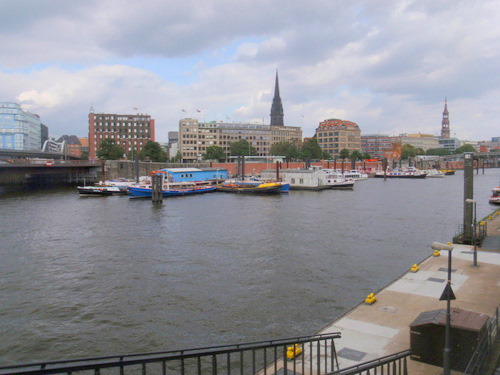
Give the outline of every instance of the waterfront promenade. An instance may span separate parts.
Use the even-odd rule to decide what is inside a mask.
[[[385,356],[410,349],[410,325],[423,312],[442,309],[446,309],[446,301],[439,301],[446,285],[448,264],[448,251],[441,251],[439,256],[432,256],[431,242],[447,242],[446,238],[429,239],[429,256],[419,264],[419,270],[415,273],[410,271],[412,264],[408,264],[408,272],[378,292],[374,291],[376,298],[376,303],[368,305],[364,301],[320,331],[319,333],[341,332],[341,338],[335,341],[340,369],[356,365]],[[476,313],[485,314],[492,317],[500,303],[500,249],[478,249],[478,267],[473,267],[473,246],[454,245],[452,253],[452,270],[451,283],[456,299],[451,302],[451,309],[458,308]],[[427,364],[414,360],[408,360],[408,374],[438,375],[443,373],[442,367]],[[500,215],[494,215],[491,220],[487,220],[489,236],[500,236]],[[411,251],[411,249],[402,249],[402,251]],[[461,372],[452,371],[453,375]]]

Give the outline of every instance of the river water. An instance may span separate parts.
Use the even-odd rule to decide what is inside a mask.
[[[281,338],[315,333],[345,312],[431,254],[430,243],[451,241],[463,219],[463,172],[457,171],[456,175],[424,180],[393,180],[373,179],[357,182],[353,191],[292,192],[278,196],[242,196],[220,193],[166,199],[161,207],[156,207],[148,200],[132,200],[127,197],[79,197],[75,188],[4,194],[0,198],[0,364],[176,349]],[[500,169],[490,169],[473,176],[478,219],[495,210],[488,203],[491,189],[499,184]]]

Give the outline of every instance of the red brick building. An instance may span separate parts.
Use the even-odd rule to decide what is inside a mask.
[[[97,159],[97,153],[100,148],[101,141],[108,138],[115,140],[115,144],[123,147],[125,158],[140,152],[148,141],[155,141],[155,121],[150,115],[140,114],[114,114],[94,113],[92,107],[89,116],[89,145],[89,159]]]

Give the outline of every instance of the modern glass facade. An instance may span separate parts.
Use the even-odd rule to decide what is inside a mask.
[[[0,148],[5,149],[28,151],[40,151],[42,142],[41,138],[42,126],[39,116],[23,110],[19,104],[10,102],[0,102]]]

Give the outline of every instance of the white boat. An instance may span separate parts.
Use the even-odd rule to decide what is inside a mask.
[[[497,187],[493,189],[492,190],[492,194],[489,200],[489,203],[493,204],[500,205],[500,186]]]
[[[354,179],[350,178],[346,178],[343,174],[331,169],[325,169],[321,170],[326,174],[326,184],[328,185],[333,189],[350,189],[354,188]]]
[[[356,181],[365,180],[367,180],[369,176],[368,175],[368,174],[358,170],[351,170],[343,173],[343,176],[346,178],[352,179]]]
[[[442,178],[445,176],[445,172],[443,171],[439,171],[436,169],[425,170],[426,174],[427,172],[427,177],[432,178]]]
[[[374,174],[376,178],[413,178],[411,179],[420,178],[424,178],[428,175],[425,171],[419,170],[413,167],[406,169],[398,169],[392,170],[388,169],[384,174],[384,171],[378,171]]]

